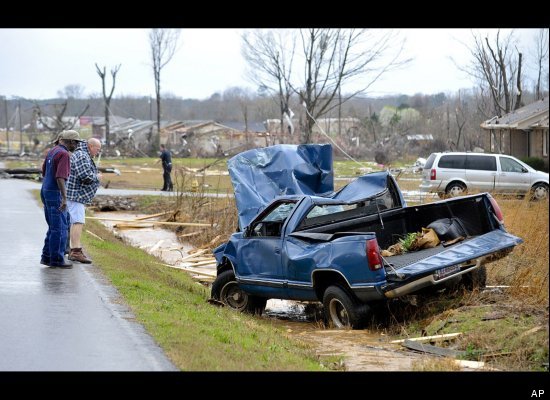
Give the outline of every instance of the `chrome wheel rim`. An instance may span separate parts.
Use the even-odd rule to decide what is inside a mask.
[[[350,325],[348,312],[341,301],[337,299],[332,299],[329,304],[329,311],[331,318],[331,320],[335,326],[339,328],[346,327]]]
[[[240,289],[238,285],[235,281],[231,281],[224,285],[221,291],[220,296],[222,302],[226,304],[230,307],[238,310],[242,310],[246,307],[248,300],[248,295]]]

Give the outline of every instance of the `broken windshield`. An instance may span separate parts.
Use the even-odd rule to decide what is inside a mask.
[[[384,210],[401,206],[387,190],[379,196],[352,204],[329,204],[315,205],[309,212],[299,226],[298,230],[320,225],[341,221],[362,216],[375,214]]]

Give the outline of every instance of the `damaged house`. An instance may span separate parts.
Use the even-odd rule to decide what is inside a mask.
[[[221,123],[216,121],[210,120],[203,121],[199,120],[190,120],[188,121],[178,121],[168,124],[161,129],[160,140],[160,144],[165,144],[169,147],[178,152],[183,156],[196,157],[213,157],[233,155],[250,148],[259,147],[264,147],[269,145],[269,136],[262,127],[263,132],[244,132],[240,126],[234,127],[229,125],[235,125],[235,123]]]
[[[532,103],[502,116],[496,116],[483,122],[481,126],[487,133],[485,136],[485,148],[491,152],[511,155],[517,158],[536,157],[542,159],[546,168],[548,168],[549,162],[548,158],[549,146],[549,100],[546,98]]]

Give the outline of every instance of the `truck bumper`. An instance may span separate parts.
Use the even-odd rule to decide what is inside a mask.
[[[356,287],[352,287],[351,289],[357,298],[361,301],[365,303],[384,299],[385,297],[384,293],[380,286],[372,285],[373,286]]]
[[[383,293],[386,298],[394,298],[410,294],[429,286],[439,285],[458,276],[471,272],[478,268],[485,263],[487,257],[481,257],[475,260],[475,264],[466,265],[461,267],[459,271],[442,279],[436,279],[434,274],[427,275],[423,277],[397,287],[394,284]]]

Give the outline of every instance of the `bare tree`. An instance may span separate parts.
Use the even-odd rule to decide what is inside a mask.
[[[157,131],[160,135],[161,103],[161,88],[160,84],[161,80],[161,71],[173,57],[177,49],[177,44],[180,33],[180,29],[152,29],[149,34],[152,62],[155,84],[157,112]],[[151,131],[149,139],[149,143],[151,143]]]
[[[71,85],[67,85],[63,88],[64,89],[57,92],[58,97],[63,98],[72,99],[76,99],[83,98],[84,96],[84,86],[83,86],[79,84],[69,84]]]
[[[457,128],[457,133],[456,150],[458,151],[460,148],[460,143],[461,137],[464,143],[463,150],[466,151],[466,140],[462,137],[463,133],[464,127],[467,121],[466,111],[465,109],[466,105],[462,102],[461,96],[460,89],[458,92],[458,97],[456,101],[455,115],[455,119]],[[451,144],[455,144],[452,141]],[[452,151],[452,146],[451,149]]]
[[[96,70],[102,81],[102,92],[105,105],[104,111],[105,119],[105,135],[106,143],[105,145],[108,149],[110,145],[110,125],[109,116],[111,99],[114,92],[116,80],[116,76],[119,70],[120,70],[121,64],[116,66],[111,69],[112,82],[112,86],[108,96],[106,90],[106,69],[105,65],[102,70],[96,63]]]
[[[488,36],[483,37],[478,33],[472,33],[474,43],[468,48],[472,57],[469,65],[458,67],[477,80],[482,97],[489,97],[491,106],[485,110],[486,117],[505,114],[521,106],[521,71],[522,53],[516,48],[518,54],[517,59],[512,55],[512,50],[515,43],[514,32],[511,32],[501,40],[500,29],[493,40]]]
[[[44,116],[44,112],[38,103],[35,100],[33,114],[44,127],[52,133],[52,139],[56,137],[58,133],[64,130],[68,130],[73,128],[79,120],[81,116],[85,114],[89,107],[89,104],[85,106],[81,112],[75,118],[66,118],[64,115],[67,109],[67,101],[56,104],[52,104],[53,108],[53,116],[48,115]]]
[[[284,136],[284,117],[285,113],[290,116],[290,109],[289,105],[292,92],[290,84],[292,71],[292,64],[294,59],[296,38],[294,31],[286,30],[278,30],[272,31],[260,30],[256,30],[252,32],[245,32],[242,37],[243,41],[242,49],[242,53],[249,66],[247,73],[249,79],[260,87],[262,91],[276,94],[278,99],[280,123],[280,133]]]
[[[262,87],[267,87],[279,93],[282,118],[292,93],[299,95],[299,101],[305,105],[307,112],[303,128],[302,143],[310,142],[314,120],[359,94],[364,92],[384,73],[394,68],[401,66],[409,60],[400,59],[403,42],[396,47],[394,42],[399,38],[394,31],[375,31],[348,29],[309,29],[299,30],[299,36],[294,35],[294,31],[287,33],[288,37],[270,32],[261,32],[244,38],[243,54],[249,63],[253,80]],[[355,79],[360,87],[344,94],[344,88]],[[301,49],[299,60],[294,51],[296,41]],[[301,78],[294,77],[292,70],[301,70]],[[383,57],[388,56],[389,49],[397,51],[382,62]]]
[[[546,69],[546,73],[548,77],[548,67],[549,45],[549,30],[545,28],[546,29],[540,29],[536,37],[536,49],[535,60],[537,68],[537,78],[535,88],[535,100],[543,99],[545,91],[541,89],[541,79],[544,73],[544,69]],[[548,91],[548,87],[546,87],[546,92]]]
[[[396,33],[392,31],[380,31],[374,32],[366,30],[346,29],[321,29],[311,28],[306,30],[300,30],[300,36],[304,59],[302,80],[300,85],[292,85],[293,90],[300,95],[301,102],[305,105],[307,112],[304,127],[304,135],[302,140],[305,144],[310,141],[314,123],[313,118],[317,119],[359,94],[364,93],[381,75],[390,70],[403,65],[410,60],[401,59],[401,52],[403,48],[404,42],[399,43],[396,52],[383,62],[381,59],[394,46],[397,39]],[[334,101],[340,90],[345,88],[352,80],[356,80],[359,84],[358,88],[341,96],[338,102]]]

